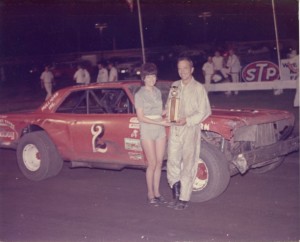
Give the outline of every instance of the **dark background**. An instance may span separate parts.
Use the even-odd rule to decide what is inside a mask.
[[[126,0],[118,0],[54,1],[25,1],[5,0],[0,2],[0,58],[16,56],[45,55],[76,52],[134,48],[140,48],[140,41],[137,5],[135,1],[132,12]],[[227,41],[249,41],[274,40],[275,36],[272,4],[272,0],[181,0],[163,1],[153,0],[140,0],[145,44],[145,48],[178,45],[192,46],[198,44],[207,44],[215,46],[222,45]],[[298,19],[298,0],[274,0],[277,20],[279,39],[298,39],[299,34]],[[102,47],[99,30],[95,28],[95,23],[107,23],[108,27],[102,32]],[[209,11],[212,16],[205,19],[199,18],[200,14]]]

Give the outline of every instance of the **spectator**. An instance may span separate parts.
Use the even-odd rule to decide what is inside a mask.
[[[212,77],[214,73],[214,66],[212,61],[212,57],[208,55],[207,62],[205,62],[202,68],[204,77],[205,79],[205,84],[211,84]]]
[[[108,64],[109,74],[108,81],[110,82],[114,82],[118,81],[118,72],[116,68],[113,64],[114,63],[110,62]]]
[[[233,49],[230,49],[229,52],[229,56],[226,65],[226,69],[224,69],[223,73],[225,74],[225,78],[229,77],[227,76],[230,75],[231,77],[231,81],[234,83],[238,83],[239,81],[239,76],[241,67],[239,59],[235,54]],[[231,91],[227,91],[226,94],[227,95],[231,95]],[[239,94],[238,93],[238,91],[234,91],[235,95]]]
[[[98,65],[99,70],[98,73],[97,79],[97,83],[106,82],[108,82],[108,71],[105,67],[103,62],[99,62]]]
[[[89,84],[90,82],[90,75],[88,71],[84,68],[83,67],[80,63],[77,68],[79,69],[75,72],[74,77],[75,82],[76,80],[76,84]]]
[[[291,74],[295,75],[295,79],[297,83],[296,88],[296,94],[294,100],[294,107],[299,107],[299,55],[298,55],[296,50],[292,50],[289,56],[288,66],[290,70]]]
[[[49,70],[49,66],[45,66],[45,68],[44,73],[43,71],[40,77],[42,90],[44,87],[45,89],[47,94],[45,100],[47,100],[51,95],[52,97],[52,89],[53,81],[54,77],[52,72]]]
[[[213,57],[212,56],[212,60],[214,67],[214,71],[215,75],[217,75],[221,77],[222,78],[218,80],[220,81],[223,80],[225,76],[224,71],[224,60],[223,56],[221,56],[219,51],[215,51],[215,53]]]

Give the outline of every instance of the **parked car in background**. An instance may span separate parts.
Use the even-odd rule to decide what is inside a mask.
[[[51,71],[52,71],[55,78],[55,79],[59,80],[66,79],[72,80],[75,72],[76,72],[78,63],[77,61],[75,62],[63,62],[53,63],[52,66]]]
[[[140,68],[142,64],[141,58],[137,57],[130,57],[125,58],[115,58],[111,60],[114,64],[115,62],[115,67],[117,68],[119,77],[119,80],[134,79],[139,79],[140,73]]]
[[[139,81],[129,81],[125,82],[106,83],[74,86],[62,89],[54,93],[51,98],[41,105],[37,110],[25,113],[14,113],[0,114],[0,148],[16,149],[18,165],[21,171],[28,179],[38,181],[58,175],[62,168],[63,161],[69,161],[72,167],[94,167],[119,170],[127,167],[146,168],[147,162],[140,141],[140,129],[134,106],[134,96],[143,83]],[[212,113],[205,121],[199,124],[202,130],[201,154],[198,158],[198,171],[193,185],[192,202],[202,202],[215,198],[225,191],[229,183],[231,175],[244,174],[249,171],[262,173],[273,169],[282,163],[286,155],[299,149],[299,137],[293,137],[294,116],[290,112],[278,110],[254,109],[227,109],[213,108]],[[164,104],[166,103],[170,87],[172,82],[157,82],[157,87],[161,90]]]

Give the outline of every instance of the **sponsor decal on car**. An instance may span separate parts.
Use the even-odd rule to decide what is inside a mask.
[[[15,125],[9,121],[5,119],[0,119],[0,138],[7,139],[9,139],[11,141],[16,139],[17,135],[17,131],[15,129]]]
[[[143,155],[141,153],[129,152],[128,151],[129,158],[132,160],[142,160],[143,159]]]
[[[132,117],[131,119],[130,117],[129,123],[130,121],[129,126],[129,128],[132,129],[140,129],[140,127],[139,122],[137,117]]]
[[[210,124],[205,123],[205,124],[202,123],[200,124],[201,130],[208,130],[206,131],[210,130]]]
[[[41,110],[43,111],[47,109],[52,110],[55,106],[55,99],[57,98],[58,94],[59,93],[55,93],[54,95],[50,97],[48,101],[47,100],[43,106],[42,106]]]
[[[139,131],[135,129],[136,130],[133,130],[131,134],[131,138],[137,138],[138,137],[138,133]]]
[[[140,125],[138,124],[134,124],[130,123],[129,126],[130,129],[140,129]]]
[[[137,117],[133,117],[129,119],[131,120],[128,122],[133,123],[137,123],[138,125],[139,122]]]
[[[141,151],[142,151],[142,149],[141,144],[139,139],[125,138],[124,137],[124,142],[125,148],[126,150]]]

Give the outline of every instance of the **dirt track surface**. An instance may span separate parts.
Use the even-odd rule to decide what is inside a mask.
[[[175,211],[164,206],[156,207],[149,206],[146,202],[145,172],[141,170],[124,169],[123,171],[113,171],[81,168],[69,169],[69,163],[65,163],[62,171],[58,176],[41,182],[33,182],[26,179],[20,172],[17,166],[15,151],[0,149],[0,241],[64,242],[69,241],[75,242],[88,241],[92,242],[105,241],[299,241],[300,237],[299,208],[299,152],[290,154],[282,165],[275,170],[264,174],[254,174],[249,172],[243,176],[238,175],[232,178],[228,189],[220,197],[204,203],[192,203],[186,211]],[[286,91],[280,96],[273,96],[272,91],[256,91],[254,92],[242,92],[235,96],[227,97],[222,93],[213,93],[209,95],[212,105],[217,106],[236,108],[250,107],[255,108],[268,108],[289,110],[295,114],[296,120],[295,134],[299,134],[299,109],[292,107],[294,91]],[[28,100],[26,108],[35,107],[43,100],[43,95],[37,94],[28,95],[25,91],[24,95],[7,96],[0,100],[2,111],[4,98],[6,111],[21,109],[24,105],[24,99]],[[167,199],[171,200],[171,192],[167,184],[165,171],[162,175],[161,188],[162,193]]]

